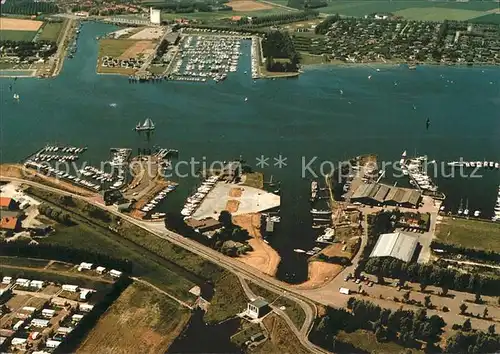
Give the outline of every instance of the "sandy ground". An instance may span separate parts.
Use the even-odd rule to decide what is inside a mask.
[[[119,58],[120,59],[136,58],[139,54],[143,54],[144,57],[148,56],[153,50],[154,46],[154,44],[150,41],[137,41],[137,42],[126,50]]]
[[[226,206],[226,210],[231,213],[234,213],[238,211],[238,209],[240,202],[236,200],[228,200]]]
[[[273,7],[270,5],[266,4],[255,1],[249,0],[234,0],[236,1],[231,1],[226,4],[231,7],[232,7],[233,11],[254,11],[271,9]]]
[[[140,40],[153,40],[161,38],[164,32],[161,28],[146,28],[136,33],[129,37],[129,39]]]
[[[253,238],[249,240],[249,243],[253,249],[253,251],[237,258],[244,263],[253,267],[268,275],[274,276],[276,272],[281,259],[278,253],[270,246],[263,241],[260,232],[260,214],[257,213],[253,214],[248,214],[233,216],[233,222],[238,225],[247,230]]]
[[[232,188],[229,192],[229,196],[232,197],[238,198],[241,197],[243,189],[241,188]]]
[[[0,17],[0,29],[3,30],[27,31],[38,31],[41,26],[42,26],[43,22],[39,21],[20,19]]]
[[[330,281],[334,278],[342,271],[343,267],[340,265],[334,264],[318,261],[309,262],[308,269],[308,280],[305,282],[297,285],[296,288],[304,290],[318,288],[322,286]]]

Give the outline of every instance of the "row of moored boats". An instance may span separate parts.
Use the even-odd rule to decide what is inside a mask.
[[[175,190],[176,189],[176,185],[169,185],[152,198],[149,202],[140,209],[143,212],[148,213],[155,209],[164,198],[166,198],[167,194]],[[154,219],[154,218],[164,217],[166,215],[163,213],[155,213],[150,216]]]
[[[500,169],[500,162],[488,161],[453,161],[448,163],[448,166],[455,167],[461,167],[474,168],[476,167],[481,168]]]
[[[190,217],[194,213],[208,193],[213,189],[217,182],[220,176],[211,176],[205,180],[197,190],[195,194],[188,198],[182,210],[181,209],[181,213],[185,218]]]
[[[497,194],[497,198],[494,210],[494,215],[492,219],[494,221],[500,221],[500,186],[499,186]]]

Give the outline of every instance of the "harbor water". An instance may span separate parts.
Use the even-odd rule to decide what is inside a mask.
[[[144,144],[144,138],[132,130],[136,124],[149,116],[157,125],[151,144],[179,150],[179,160],[227,160],[241,156],[254,168],[259,156],[268,157],[270,165],[262,168],[267,180],[272,175],[281,182],[282,201],[281,224],[270,242],[282,257],[278,277],[293,282],[303,281],[307,276],[307,264],[304,255],[292,252],[294,248],[309,249],[314,245],[311,230],[309,195],[312,174],[302,174],[302,165],[315,158],[317,167],[324,161],[338,162],[360,154],[376,153],[381,161],[399,161],[401,152],[425,154],[435,161],[474,160],[500,161],[500,67],[458,67],[428,66],[410,70],[403,66],[328,66],[307,68],[299,78],[276,80],[251,80],[250,73],[250,41],[245,42],[238,72],[229,74],[227,80],[218,84],[212,81],[205,83],[172,82],[129,84],[127,78],[114,75],[96,75],[97,43],[95,38],[113,30],[113,26],[89,22],[83,26],[78,42],[78,51],[73,59],[66,59],[61,75],[52,79],[0,79],[1,116],[0,155],[1,163],[18,162],[47,143],[58,143],[90,147],[83,157],[96,166],[102,159],[109,159],[109,147],[130,147],[135,151]],[[438,177],[435,182],[447,196],[446,207],[456,209],[461,199],[468,198],[471,211],[481,209],[486,217],[491,214],[500,182],[500,171],[483,170],[481,178]],[[178,178],[179,188],[168,196],[163,208],[167,211],[180,210],[185,199],[192,191],[196,178]],[[286,167],[273,165],[280,155],[286,159]],[[13,100],[13,93],[19,94],[20,100]],[[323,171],[328,173],[330,164],[324,165]],[[428,117],[431,123],[427,131],[425,124]]]

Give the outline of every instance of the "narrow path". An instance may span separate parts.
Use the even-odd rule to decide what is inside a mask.
[[[193,307],[185,302],[179,299],[163,290],[148,282],[142,279],[135,277],[131,277],[133,280],[148,286],[165,295],[171,299],[175,301],[181,305],[193,311]]]

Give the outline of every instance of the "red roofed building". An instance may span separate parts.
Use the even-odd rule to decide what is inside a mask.
[[[0,230],[8,232],[6,233],[8,234],[12,234],[17,231],[20,230],[21,226],[21,222],[19,218],[15,217],[4,217],[0,219]]]
[[[0,197],[0,208],[6,210],[13,210],[17,208],[17,203],[11,198],[4,197]]]

